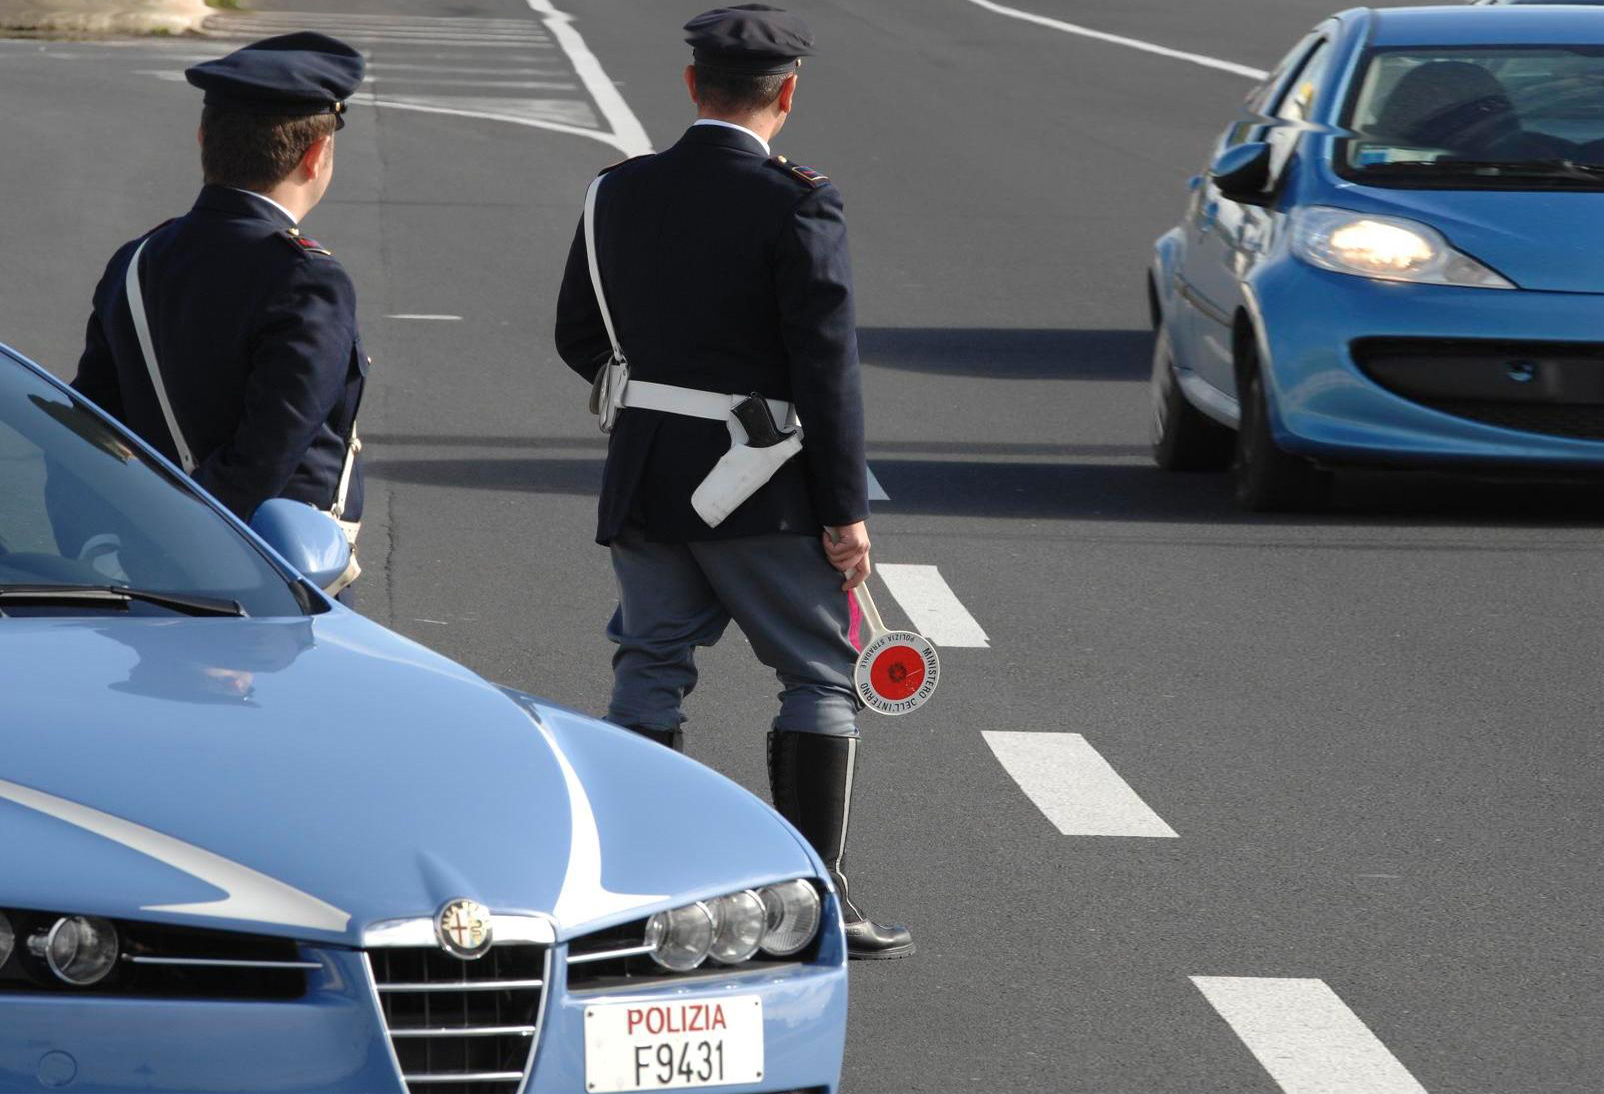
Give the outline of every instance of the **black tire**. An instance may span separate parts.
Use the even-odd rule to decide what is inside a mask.
[[[1181,391],[1175,376],[1172,356],[1164,329],[1161,324],[1156,330],[1151,385],[1152,406],[1151,449],[1154,461],[1161,469],[1174,472],[1219,472],[1231,467],[1234,444],[1231,431],[1208,417],[1194,407]]]
[[[1249,512],[1269,512],[1320,508],[1330,497],[1332,475],[1304,458],[1284,451],[1273,440],[1265,385],[1255,358],[1243,362],[1240,398],[1241,418],[1236,436],[1235,491],[1238,504]]]

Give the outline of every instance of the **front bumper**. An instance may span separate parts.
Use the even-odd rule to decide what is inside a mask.
[[[301,956],[322,966],[308,976],[308,994],[296,1000],[250,1002],[21,993],[0,995],[0,1091],[70,1090],[76,1094],[110,1094],[137,1090],[222,1094],[233,1090],[284,1094],[376,1094],[403,1090],[361,951],[303,945]],[[760,971],[678,981],[626,992],[568,991],[564,945],[554,953],[539,1037],[526,1092],[566,1094],[585,1090],[584,1007],[625,1001],[708,1000],[735,994],[763,997],[765,1078],[759,1085],[717,1087],[727,1094],[837,1089],[845,1040],[847,977],[838,906],[831,896],[817,953],[812,961]]]
[[[1289,257],[1262,268],[1251,285],[1260,323],[1275,438],[1282,448],[1328,462],[1388,464],[1588,473],[1604,470],[1604,441],[1521,431],[1446,413],[1389,391],[1363,372],[1351,348],[1356,339],[1377,338],[1604,343],[1604,295],[1480,289],[1382,282],[1320,270]]]

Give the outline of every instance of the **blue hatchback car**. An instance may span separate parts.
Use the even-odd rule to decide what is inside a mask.
[[[1225,130],[1178,226],[1159,238],[1147,286],[1157,334],[1152,380],[1154,457],[1170,471],[1235,469],[1237,499],[1249,510],[1269,510],[1319,504],[1335,467],[1353,464],[1572,475],[1604,471],[1604,11],[1581,6],[1507,5],[1348,10],[1319,25],[1249,96],[1244,116]]]
[[[0,346],[0,985],[0,1090],[490,1094],[696,1089],[753,1092],[836,1090],[845,1036],[847,977],[839,908],[822,863],[791,826],[744,789],[666,748],[527,695],[501,688],[332,602],[319,590],[345,570],[349,554],[337,525],[306,505],[274,500],[246,528],[147,447],[45,373]]]

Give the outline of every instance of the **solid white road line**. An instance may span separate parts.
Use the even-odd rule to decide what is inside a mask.
[[[981,734],[1003,767],[1052,824],[1064,835],[1175,838],[1179,835],[1157,815],[1080,734],[1047,732],[985,731]]]
[[[985,632],[958,599],[934,565],[908,564],[876,564],[874,568],[918,630],[938,647],[989,648],[989,640]]]
[[[385,316],[390,319],[407,320],[459,321],[463,318],[458,315],[444,314],[398,313]]]
[[[1101,31],[996,3],[991,0],[968,0],[972,4],[997,14],[1056,30],[1122,46],[1258,80],[1269,74],[1263,70],[1208,56],[1174,49],[1149,42]]]
[[[557,10],[550,0],[527,0],[529,7],[540,16],[546,28],[562,49],[612,131],[612,143],[630,157],[650,153],[653,149],[645,130],[582,37],[572,25],[572,17]]]
[[[867,468],[868,497],[869,501],[889,501],[889,496],[874,474],[871,468]]]
[[[1286,1094],[1426,1094],[1425,1089],[1323,980],[1316,979],[1191,976],[1192,980]]]

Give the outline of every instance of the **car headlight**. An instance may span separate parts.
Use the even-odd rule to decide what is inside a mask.
[[[14,931],[8,919],[4,914],[0,914],[0,966],[4,966],[9,959],[14,947]]]
[[[1480,262],[1453,247],[1441,233],[1426,224],[1402,218],[1361,213],[1330,207],[1314,206],[1293,213],[1292,250],[1299,257],[1316,266],[1336,272],[1384,280],[1513,290],[1517,286]]]
[[[818,930],[821,917],[821,903],[814,886],[799,879],[764,887],[759,893],[766,910],[766,923],[761,947],[766,953],[781,957],[797,953],[812,941]]]
[[[690,972],[709,960],[721,965],[737,965],[752,959],[760,950],[773,957],[787,957],[798,953],[817,937],[822,917],[822,903],[813,884],[801,878],[753,890],[744,890],[654,914],[645,922],[644,945],[656,965],[674,972]],[[573,963],[584,964],[598,960],[598,956],[579,954]]]
[[[670,971],[683,972],[695,969],[708,957],[714,938],[714,920],[707,906],[700,902],[653,914],[647,922],[645,942],[654,961]]]
[[[80,987],[93,985],[106,977],[115,967],[118,954],[118,939],[115,927],[108,921],[99,917],[65,916],[57,919],[48,931],[40,931],[29,939],[29,948],[35,955],[44,959],[53,973],[63,982]]]
[[[715,932],[709,955],[717,963],[728,965],[738,964],[751,958],[757,952],[766,932],[767,910],[761,898],[750,889],[719,898],[707,903],[715,924]]]

